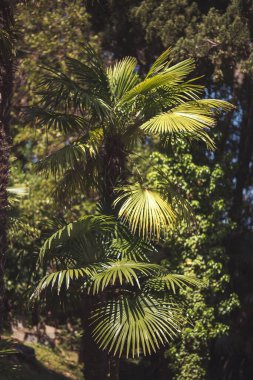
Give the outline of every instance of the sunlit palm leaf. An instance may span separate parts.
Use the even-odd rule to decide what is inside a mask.
[[[123,95],[126,92],[133,88],[139,81],[139,77],[134,71],[137,65],[137,60],[132,57],[127,57],[117,62],[111,67],[107,68],[107,73],[110,85],[111,93],[116,99],[120,99]]]
[[[159,240],[162,231],[166,232],[167,228],[174,226],[176,222],[176,215],[170,204],[166,202],[158,192],[143,188],[138,183],[137,185],[127,186],[120,189],[121,193],[114,202],[114,206],[120,205],[118,215],[123,222],[128,224],[133,233],[138,233],[143,239]]]
[[[99,272],[92,277],[92,288],[93,294],[97,293],[104,290],[108,285],[113,285],[117,284],[122,285],[126,283],[134,286],[135,284],[140,288],[140,277],[144,277],[155,273],[160,271],[161,269],[159,265],[122,259],[123,260],[108,261],[110,262],[102,263],[100,264],[98,270]]]
[[[147,78],[165,69],[168,65],[168,58],[172,50],[171,48],[168,48],[160,55],[152,65],[146,77]]]
[[[194,102],[188,102],[189,106],[193,105],[193,106],[197,104],[200,107],[207,108],[213,115],[213,111],[226,112],[228,112],[234,109],[235,107],[234,105],[229,102],[224,100],[214,99],[200,99],[196,101],[198,102],[192,101]]]
[[[124,353],[128,356],[137,357],[143,352],[144,355],[150,354],[172,339],[180,330],[183,321],[181,311],[175,304],[152,298],[151,296],[139,296],[133,299],[126,297],[122,299],[112,300],[107,305],[102,305],[93,312],[91,319],[93,327],[93,335],[95,340],[101,349],[105,349],[115,355],[120,356]]]
[[[167,112],[162,113],[152,118],[140,126],[141,129],[148,133],[155,134],[166,134],[170,133],[174,134],[185,135],[193,138],[197,138],[203,141],[212,149],[214,148],[214,144],[212,140],[206,131],[206,128],[214,127],[215,121],[211,114],[209,110],[204,107],[200,107],[197,105],[187,104],[188,102],[180,105],[174,108]]]
[[[31,299],[39,298],[41,293],[49,287],[53,288],[56,287],[58,295],[64,285],[65,290],[69,289],[70,282],[76,280],[80,280],[87,281],[87,278],[91,276],[94,270],[88,266],[83,268],[72,268],[54,272],[50,274],[45,275],[39,283],[36,288],[31,297]]]
[[[177,84],[194,69],[194,62],[191,58],[187,60],[183,61],[176,65],[172,66],[161,72],[151,77],[148,77],[138,84],[132,89],[125,94],[122,99],[124,101],[128,101],[132,99],[138,95],[144,95],[152,90],[156,89],[163,86]]]

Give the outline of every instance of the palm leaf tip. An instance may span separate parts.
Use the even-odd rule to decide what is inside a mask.
[[[207,286],[207,284],[203,281],[193,276],[177,274],[165,274],[165,275],[154,277],[146,281],[145,286],[149,291],[164,291],[168,290],[172,292],[174,294],[181,289],[186,288],[201,288]]]

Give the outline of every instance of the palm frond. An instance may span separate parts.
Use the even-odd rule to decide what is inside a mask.
[[[132,57],[127,57],[117,62],[111,67],[107,68],[107,75],[109,80],[111,92],[114,97],[118,100],[124,95],[124,93],[132,89],[139,81],[139,77],[134,71],[137,65],[137,60]]]
[[[95,145],[79,141],[71,143],[56,151],[47,156],[36,164],[36,171],[41,172],[52,173],[54,176],[61,175],[69,169],[77,169],[78,165],[84,168],[86,163],[97,155],[98,151],[98,147]]]
[[[96,177],[94,171],[88,175],[84,175],[83,170],[84,172],[85,166],[79,164],[65,171],[62,177],[58,179],[52,194],[57,203],[63,203],[69,205],[77,193],[77,192],[82,193],[86,192],[90,189],[96,186]]]
[[[40,126],[46,127],[49,129],[59,130],[61,132],[67,134],[75,132],[85,132],[89,130],[89,125],[88,121],[84,118],[73,114],[69,114],[60,112],[56,112],[48,109],[37,107],[30,107],[26,113],[28,117],[28,121],[33,121]]]
[[[108,250],[108,256],[118,259],[126,259],[136,261],[145,261],[149,262],[150,260],[149,256],[157,251],[154,246],[146,242],[138,237],[130,236],[132,237],[126,236],[122,237],[118,237],[112,240],[112,242]]]
[[[165,233],[168,228],[174,226],[176,222],[176,215],[170,204],[166,202],[158,192],[146,188],[142,188],[139,184],[127,186],[120,189],[121,193],[114,202],[114,206],[120,205],[118,215],[122,222],[128,224],[132,232],[137,233],[144,239],[148,239],[152,240],[159,239],[163,230]]]
[[[234,109],[235,107],[233,104],[227,101],[218,99],[199,99],[196,101],[189,102],[189,105],[195,105],[197,104],[201,109],[201,107],[206,108],[213,114],[213,111],[224,112],[228,112]]]
[[[137,357],[143,352],[144,355],[150,354],[158,349],[178,334],[182,325],[183,319],[179,306],[171,302],[165,301],[149,296],[140,296],[133,298],[122,298],[110,301],[106,304],[99,307],[93,312],[91,318],[93,329],[93,335],[94,339],[101,349],[105,349],[114,355],[121,356],[124,352],[127,356]]]
[[[210,149],[214,149],[214,143],[206,131],[206,129],[215,126],[215,121],[210,110],[205,107],[200,107],[196,100],[194,104],[187,102],[180,105],[171,109],[170,111],[159,114],[141,125],[141,129],[148,133],[155,134],[178,134],[181,136],[186,136],[195,139],[199,139],[203,141],[207,144]]]
[[[83,282],[87,281],[87,278],[91,276],[93,272],[91,267],[87,267],[81,268],[71,268],[58,271],[45,275],[39,283],[36,288],[31,297],[31,299],[38,299],[41,293],[49,287],[51,287],[51,291],[56,285],[57,291],[58,296],[63,286],[64,286],[66,290],[69,289],[70,283],[72,281],[83,280]]]
[[[192,72],[195,68],[195,63],[194,59],[190,58],[187,59],[182,61],[172,66],[166,67],[166,69],[162,70],[166,73],[174,73],[175,76],[181,80],[183,79]]]
[[[94,63],[94,54],[93,59],[87,61],[88,57],[85,57],[85,62],[72,58],[68,57],[66,61],[67,67],[78,83],[79,83],[90,91],[93,95],[97,95],[103,99],[107,102],[109,102],[109,85],[107,76],[104,67],[96,62],[96,64]],[[96,57],[98,56],[94,53]]]
[[[108,80],[107,78],[105,66],[103,61],[100,56],[93,48],[90,44],[84,44],[83,47],[81,54],[81,59],[90,67],[93,71],[103,85],[104,88],[108,88]]]
[[[98,266],[98,273],[92,276],[92,288],[93,294],[99,293],[105,289],[108,285],[112,286],[116,284],[122,285],[124,282],[133,286],[136,284],[140,288],[140,277],[145,277],[160,271],[161,267],[155,264],[140,262],[133,261],[125,259],[121,259],[123,260],[110,261],[103,263]]]
[[[187,226],[193,226],[196,222],[194,212],[188,200],[181,194],[181,190],[173,183],[168,179],[168,175],[158,168],[156,171],[155,179],[155,183],[153,184],[157,189],[161,193],[165,195],[169,199],[169,203],[171,203],[176,214],[178,219],[186,222]]]
[[[83,217],[82,217],[76,221],[68,224],[57,231],[46,240],[43,245],[40,251],[40,260],[43,262],[46,253],[51,250],[65,243],[71,239],[76,239],[81,235],[86,237],[87,241],[90,245],[94,245],[96,234],[112,234],[115,229],[115,222],[113,218],[109,216],[103,215],[88,215]]]
[[[61,107],[63,109],[87,111],[92,113],[92,115],[100,119],[112,112],[110,105],[102,98],[93,94],[91,91],[70,78],[65,74],[48,67],[43,69],[48,70],[48,74],[44,76],[40,83],[40,90],[37,94],[41,95],[41,100],[45,108]]]
[[[164,70],[168,65],[168,58],[172,50],[169,46],[161,55],[160,55],[152,65],[146,77],[147,78],[159,72]]]
[[[145,282],[145,288],[149,291],[155,290],[156,291],[164,291],[168,290],[173,292],[174,294],[179,290],[185,287],[197,287],[199,288],[205,286],[205,283],[195,277],[186,275],[174,274],[164,274],[166,275],[155,277],[153,277],[149,279]]]

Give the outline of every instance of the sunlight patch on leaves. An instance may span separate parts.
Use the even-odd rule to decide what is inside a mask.
[[[114,202],[114,206],[119,206],[118,214],[123,223],[127,223],[134,234],[137,232],[141,238],[151,240],[159,240],[162,232],[166,232],[167,229],[175,225],[176,221],[176,215],[171,205],[165,201],[158,192],[142,187],[138,184],[134,185],[126,186],[119,189],[121,193]]]
[[[142,276],[147,276],[160,271],[160,266],[155,264],[141,262],[137,262],[125,259],[120,260],[110,261],[105,263],[101,263],[98,268],[98,273],[93,276],[91,280],[93,284],[92,287],[93,294],[97,293],[104,290],[108,285],[113,286],[116,284],[122,285],[126,283],[133,286],[136,284],[140,289],[140,283],[139,281]]]

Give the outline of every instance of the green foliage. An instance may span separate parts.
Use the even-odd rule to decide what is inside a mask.
[[[195,88],[189,81],[184,87],[184,79],[193,69],[193,60],[187,60],[173,66],[168,63],[168,50],[159,57],[143,81],[136,71],[136,60],[127,57],[107,70],[93,49],[89,46],[84,49],[80,60],[67,59],[67,73],[50,68],[40,83],[41,105],[28,111],[29,119],[35,121],[36,126],[54,128],[70,139],[75,138],[75,144],[81,144],[85,139],[88,146],[96,143],[96,155],[73,155],[73,148],[69,150],[72,154],[62,154],[62,149],[50,156],[49,167],[55,174],[67,175],[70,166],[74,175],[78,174],[88,186],[96,191],[99,199],[99,214],[86,216],[59,229],[43,244],[40,257],[45,268],[50,264],[51,270],[39,283],[32,297],[49,296],[48,288],[57,288],[58,296],[64,289],[86,297],[93,295],[93,304],[88,313],[94,340],[100,347],[116,355],[139,356],[141,352],[145,355],[157,350],[179,332],[185,320],[180,304],[170,300],[169,294],[186,287],[199,286],[201,282],[192,276],[174,275],[162,266],[145,259],[145,246],[141,247],[141,241],[160,241],[162,230],[166,235],[176,225],[177,208],[185,211],[180,213],[187,219],[189,210],[180,197],[175,196],[175,188],[166,192],[166,181],[155,180],[152,187],[148,182],[135,180],[134,172],[127,166],[129,155],[134,153],[139,146],[135,134],[145,137],[148,126],[156,124],[156,133],[175,136],[175,141],[181,141],[186,136],[212,142],[205,129],[212,126],[218,109],[230,110],[232,106],[225,101],[207,100],[192,99]],[[126,256],[128,252],[123,244],[123,257],[119,257],[123,240],[130,246],[137,240],[141,252],[136,261]],[[70,189],[66,188],[66,196],[70,197],[74,187],[78,189],[79,181],[73,176]],[[94,141],[92,132],[100,130],[101,139]],[[115,247],[118,247],[119,256],[115,259]],[[79,118],[79,114],[86,118],[85,123]],[[96,180],[88,184],[87,177]],[[153,116],[148,110],[151,104]],[[37,168],[45,169],[43,164]]]

